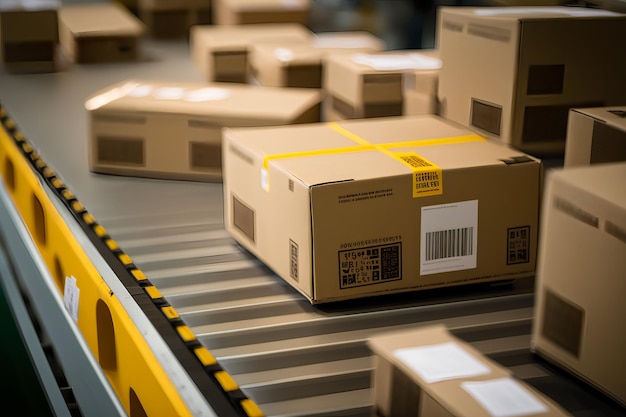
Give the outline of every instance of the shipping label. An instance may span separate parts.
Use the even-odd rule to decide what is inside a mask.
[[[400,241],[396,243],[363,247],[354,249],[338,251],[338,259],[340,288],[344,289],[393,281],[402,279],[402,244]]]
[[[421,215],[420,258],[420,274],[423,275],[476,268],[477,260],[478,212],[478,200],[467,201],[422,207]]]

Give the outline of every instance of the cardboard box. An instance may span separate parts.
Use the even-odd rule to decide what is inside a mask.
[[[200,25],[192,27],[190,33],[190,50],[192,62],[205,77],[207,81],[248,83],[251,76],[248,61],[248,55],[251,45],[256,42],[284,41],[305,43],[310,41],[314,35],[312,31],[304,26],[299,24],[283,23],[285,24],[269,24],[230,26]]]
[[[138,60],[141,54],[141,42],[146,30],[145,25],[129,11],[125,7],[115,3],[87,3],[63,5],[59,10],[59,31],[60,43],[68,58],[76,63],[96,63],[134,61]]]
[[[438,48],[444,63],[439,76],[439,98],[442,116],[471,127],[482,134],[536,155],[563,156],[565,144],[569,108],[622,105],[626,96],[626,63],[621,46],[606,40],[626,37],[626,15],[603,10],[575,7],[539,7],[510,7],[441,7],[438,16]]]
[[[626,161],[626,106],[572,109],[569,114],[564,163],[565,167],[581,166],[601,163]]]
[[[519,379],[511,375],[511,371],[486,357],[469,344],[451,334],[444,325],[430,325],[407,330],[381,333],[370,338],[368,345],[375,355],[375,367],[373,375],[373,401],[376,415],[380,417],[405,416],[426,417],[492,417],[496,415],[519,416],[570,416],[561,407]]]
[[[626,194],[624,184],[626,176],[626,163],[620,162],[551,170],[546,178],[546,189],[541,214],[542,224],[536,286],[535,319],[532,332],[532,346],[534,351],[609,395],[626,407],[626,363],[621,359],[626,349],[626,308],[623,297],[626,292],[626,256]]]
[[[439,104],[437,95],[439,74],[441,67],[443,64],[438,50],[422,50],[418,53],[437,60],[439,62],[427,61],[431,65],[425,65],[421,68],[405,72],[404,77],[404,87],[403,114],[408,115],[439,114]]]
[[[307,43],[271,42],[273,43],[256,43],[251,46],[249,57],[251,74],[254,82],[264,86],[283,87],[322,88],[322,59],[325,54],[323,50],[318,49]]]
[[[188,38],[190,28],[195,25],[209,25],[212,21],[212,0],[139,0],[137,9],[139,17],[146,25],[152,37],[159,38]]]
[[[432,115],[313,124],[290,128],[224,129],[224,177],[225,227],[240,243],[314,303],[464,284],[520,278],[534,275],[539,194],[542,166],[540,162],[506,146],[488,141],[457,124]]]
[[[404,104],[405,76],[415,83],[417,70],[421,69],[429,71],[436,70],[441,66],[441,61],[425,52],[407,51],[388,51],[376,53],[334,54],[329,55],[325,58],[323,87],[328,96],[328,108],[334,111],[325,113],[326,120],[338,120],[332,117],[338,114],[341,120],[360,118],[392,116],[402,115],[404,111]]]
[[[293,87],[322,88],[323,61],[325,56],[332,53],[369,52],[375,52],[384,50],[385,44],[383,40],[368,32],[328,32],[316,35],[309,43],[293,42],[287,40],[268,42],[256,42],[251,45],[250,54],[250,67],[255,81],[262,85],[278,87]]]
[[[311,6],[311,0],[213,0],[213,23],[217,25],[235,25],[252,24],[275,23],[298,23],[304,25],[308,24]]]
[[[84,104],[90,113],[91,135],[89,156],[90,168],[93,172],[156,178],[208,181],[220,181],[222,176],[221,163],[222,127],[227,126],[265,126],[317,122],[320,118],[320,93],[309,89],[281,89],[239,85],[168,83],[129,80],[112,86],[91,96]]]
[[[11,72],[50,72],[55,71],[57,66],[56,51],[58,40],[58,18],[57,11],[60,5],[58,0],[42,0],[34,4],[28,2],[24,0],[7,0],[0,3],[0,51],[1,59],[6,69]]]

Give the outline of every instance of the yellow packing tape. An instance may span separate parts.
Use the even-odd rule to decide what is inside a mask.
[[[387,143],[383,144],[373,144],[341,126],[335,122],[330,122],[326,124],[333,130],[358,144],[357,146],[315,150],[266,155],[263,160],[262,177],[262,187],[269,192],[269,162],[273,160],[321,155],[357,152],[377,150],[396,160],[409,168],[413,175],[412,194],[413,198],[443,194],[442,168],[415,152],[395,152],[391,149],[403,147],[418,147],[482,141],[487,141],[483,137],[476,135],[466,135],[451,137]]]

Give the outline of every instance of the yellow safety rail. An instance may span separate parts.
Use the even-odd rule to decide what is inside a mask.
[[[96,221],[57,175],[50,169],[20,132],[4,108],[0,104],[0,171],[5,184],[62,296],[67,281],[79,288],[79,297],[72,301],[77,313],[77,324],[85,340],[104,372],[129,416],[191,416],[192,414],[144,338],[116,296],[102,278],[50,199],[44,187],[48,187],[57,194],[87,232],[92,234],[92,241],[106,248],[112,269],[126,271],[136,285],[131,293],[135,297],[147,297],[161,313],[160,317],[168,324],[169,330],[178,335],[178,342],[185,346],[196,367],[202,370],[214,387],[199,387],[215,411],[222,415],[225,403],[228,409],[227,415],[257,417],[264,416],[260,408],[243,394],[235,382],[220,366],[208,350],[200,345],[192,331],[183,323],[175,309],[166,302],[156,287],[151,284],[143,272],[134,265],[131,259]]]

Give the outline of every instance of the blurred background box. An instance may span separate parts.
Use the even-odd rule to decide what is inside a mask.
[[[57,66],[58,22],[58,9],[61,5],[58,0],[43,0],[33,3],[27,0],[1,0],[0,5],[0,51],[4,65],[11,72],[31,73],[42,72],[52,72],[56,70]]]
[[[287,40],[270,42],[260,41],[251,45],[249,57],[250,65],[255,81],[262,85],[281,87],[295,87],[322,88],[322,78],[324,57],[333,53],[375,52],[385,50],[385,43],[380,38],[368,32],[356,31],[348,32],[329,32],[317,34],[309,43],[297,43]]]
[[[143,22],[129,11],[126,7],[115,3],[99,3],[71,4],[62,6],[59,10],[59,37],[61,46],[67,56],[72,62],[81,64],[88,63],[123,62],[136,61],[141,58],[142,50],[142,40],[146,33],[146,28]]]
[[[624,183],[626,176],[626,162],[556,169],[548,173],[541,217],[542,229],[540,234],[536,289],[535,318],[532,333],[532,349],[542,356],[607,394],[622,405],[626,405],[626,385],[624,379],[626,364],[621,358],[626,349],[626,305],[623,298],[626,293],[626,195]]]
[[[340,120],[375,117],[398,116],[405,112],[404,95],[405,89],[424,88],[423,94],[430,95],[434,86],[427,81],[434,82],[433,73],[438,71],[442,62],[436,57],[438,52],[417,50],[413,51],[398,50],[374,53],[331,54],[325,57],[323,87],[327,95],[325,106],[329,111],[325,113],[325,120]],[[424,78],[417,76],[422,69],[430,74]]]
[[[384,331],[369,338],[368,345],[374,354],[374,370],[372,378],[374,413],[380,417],[404,416],[409,417],[491,417],[495,415],[563,417],[569,415],[552,401],[513,375],[510,370],[487,357],[468,343],[451,334],[445,325],[435,324],[389,332]],[[507,415],[494,412],[494,406],[505,407]]]
[[[572,109],[569,114],[564,166],[569,167],[602,163],[626,161],[626,106]]]
[[[309,19],[311,7],[311,0],[213,0],[213,23],[219,25],[257,24],[260,23],[299,23],[305,25],[309,24]]]
[[[192,25],[211,24],[212,4],[212,0],[138,0],[137,9],[138,16],[142,19],[149,29],[150,35],[156,38],[187,38]]]
[[[626,94],[626,63],[621,45],[610,40],[626,38],[626,15],[598,9],[574,7],[512,7],[443,7],[439,9],[438,45],[444,65],[439,76],[439,97],[442,116],[476,129],[482,134],[536,155],[563,157],[565,146],[568,113],[570,108],[622,105]]]
[[[203,75],[207,81],[245,83],[250,82],[249,51],[253,43],[262,42],[279,41],[309,43],[314,36],[313,32],[305,26],[297,23],[280,23],[278,24],[239,25],[230,26],[206,25],[192,26],[190,33],[190,51],[192,63]]]
[[[91,133],[89,158],[90,170],[94,172],[156,178],[220,182],[222,177],[221,160],[222,126],[267,126],[320,121],[320,97],[318,92],[308,89],[284,89],[232,84],[178,83],[154,82],[129,80],[111,86],[92,95],[84,104],[90,113]]]

